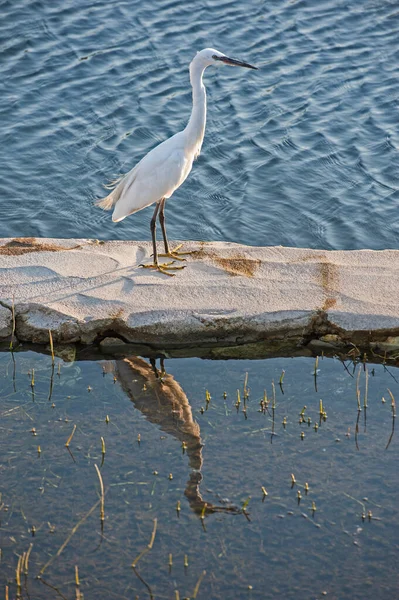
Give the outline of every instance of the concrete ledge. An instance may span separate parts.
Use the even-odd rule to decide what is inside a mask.
[[[19,238],[0,240],[0,339],[8,339],[13,329],[12,306],[15,314],[15,337],[20,341],[48,344],[50,328],[56,343],[102,344],[109,348],[118,343],[138,344],[161,350],[207,346],[230,347],[257,343],[295,347],[314,342],[326,348],[334,348],[350,343],[379,350],[399,351],[399,276],[399,251],[327,251],[279,247],[252,247],[226,243],[186,242],[185,249],[196,253],[189,256],[184,270],[171,277],[139,267],[140,263],[150,263],[150,243],[142,242]]]

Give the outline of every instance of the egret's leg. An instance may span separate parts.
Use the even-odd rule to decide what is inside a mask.
[[[164,358],[162,358],[164,357],[160,358],[160,365],[161,375],[166,375],[166,372],[164,364]]]
[[[151,220],[150,227],[152,239],[153,247],[153,259],[154,265],[158,265],[158,258],[156,242],[156,220],[160,207],[160,203],[158,202],[157,201],[153,216]]]
[[[156,365],[156,359],[152,358],[150,358],[150,363],[153,371],[157,379],[159,378],[159,374]]]
[[[165,221],[165,216],[164,212],[165,208],[165,203],[166,199],[164,198],[163,197],[160,204],[159,219],[161,226],[163,238],[164,242],[165,252],[168,255],[170,251],[169,249],[169,245],[166,232]]]
[[[175,249],[170,250],[166,232],[165,221],[165,208],[166,198],[163,198],[160,204],[159,219],[161,226],[164,243],[165,253],[158,255],[164,257],[170,257],[176,260],[185,261],[185,259],[179,257],[186,255],[195,253],[193,252],[177,252],[182,246],[182,244],[178,245]]]
[[[160,206],[160,201],[156,205],[153,216],[151,220],[150,226],[152,239],[153,249],[153,265],[139,265],[145,268],[149,268],[157,270],[169,276],[174,276],[174,274],[167,271],[172,270],[178,270],[184,267],[171,266],[174,261],[159,264],[158,260],[158,256],[156,244],[156,221]]]
[[[156,359],[154,358],[150,358],[150,363],[153,371],[157,379],[161,379],[161,382],[163,376],[167,375],[164,365],[164,357],[160,358],[160,370],[157,369],[156,364]]]

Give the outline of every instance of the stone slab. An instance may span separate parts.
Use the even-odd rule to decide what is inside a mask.
[[[165,348],[211,344],[230,345],[256,342],[274,337],[337,334],[350,339],[354,334],[375,337],[399,335],[399,251],[389,250],[329,251],[280,247],[254,247],[228,243],[185,242],[184,249],[196,252],[187,258],[186,267],[172,278],[139,266],[143,263],[151,263],[151,244],[146,242],[20,238],[0,240],[0,338],[10,336],[12,303],[16,314],[16,337],[21,341],[48,343],[48,329],[52,330],[55,342],[90,344],[106,337],[118,337],[127,342]]]

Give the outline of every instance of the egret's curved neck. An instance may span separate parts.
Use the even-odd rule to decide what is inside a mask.
[[[192,111],[189,121],[185,129],[187,145],[188,149],[194,151],[196,156],[200,152],[205,131],[206,119],[206,91],[202,79],[203,74],[206,67],[203,63],[199,63],[194,59],[190,65],[190,80],[192,87],[193,104]]]

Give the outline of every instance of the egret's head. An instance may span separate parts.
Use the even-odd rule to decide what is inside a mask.
[[[258,68],[243,61],[227,57],[226,55],[213,48],[207,48],[198,52],[194,60],[197,62],[201,62],[204,66],[217,65],[224,64],[232,66],[236,66],[254,69]]]

